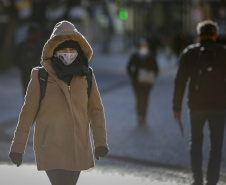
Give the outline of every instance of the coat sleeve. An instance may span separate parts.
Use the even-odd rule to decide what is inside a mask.
[[[32,73],[31,72],[31,77],[27,90],[25,97],[24,103],[21,110],[19,117],[18,122],[12,143],[11,145],[10,152],[15,152],[24,154],[26,148],[27,142],[31,127],[35,118],[36,114],[37,110],[38,112],[40,93],[40,89],[38,79],[38,69],[33,68]]]
[[[95,148],[99,146],[104,146],[108,148],[107,141],[106,127],[104,109],[102,103],[102,101],[100,95],[95,78],[94,74],[93,73],[92,80],[92,84],[90,96],[88,104],[88,111],[91,124],[92,134],[93,134],[94,144]]]
[[[156,77],[159,73],[159,68],[157,63],[156,58],[153,54],[151,57],[152,65],[154,66],[152,66]]]
[[[173,97],[173,111],[178,112],[178,111],[180,112],[181,110],[181,106],[185,90],[189,75],[189,65],[188,67],[189,59],[189,55],[186,50],[182,55],[179,62],[179,66],[175,80],[174,92]]]
[[[129,76],[134,77],[134,76],[136,72],[135,69],[136,71],[134,63],[135,59],[135,54],[134,54],[130,57],[127,67],[127,72]]]

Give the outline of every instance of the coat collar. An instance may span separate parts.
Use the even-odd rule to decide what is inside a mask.
[[[51,64],[51,60],[49,59],[47,60],[45,60],[41,61],[41,65],[43,66],[50,76],[52,76],[54,79],[63,90],[65,91],[65,87],[67,90],[67,86],[68,87],[66,83],[58,78],[55,71],[52,66]]]

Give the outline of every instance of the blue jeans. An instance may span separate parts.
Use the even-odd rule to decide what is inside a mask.
[[[190,114],[191,137],[190,142],[190,152],[191,164],[193,175],[195,182],[199,183],[203,183],[202,162],[202,154],[203,132],[203,128],[207,120],[208,122],[210,137],[210,144],[209,157],[207,173],[207,180],[208,184],[217,184],[218,180],[219,180],[220,168],[221,157],[223,140],[224,134],[224,129],[226,118],[226,110],[214,111],[192,111],[191,109]]]

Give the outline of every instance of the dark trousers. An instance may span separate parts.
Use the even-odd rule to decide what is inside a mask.
[[[53,169],[55,170],[47,170],[46,172],[50,181],[52,185],[76,185],[77,182],[80,174],[80,171],[72,171],[57,169]]]
[[[205,124],[206,121],[208,121],[208,124],[210,136],[210,144],[209,157],[207,173],[207,182],[210,184],[215,184],[217,183],[219,179],[220,169],[221,155],[222,151],[222,146],[224,133],[224,129],[226,117],[226,112],[225,110],[222,110],[218,111],[190,111],[190,123],[191,129],[190,152],[191,164],[194,180],[198,183],[202,183],[203,181],[202,164],[202,154],[203,132],[203,128]]]
[[[137,114],[145,119],[147,110],[149,94],[152,87],[152,84],[146,84],[140,83],[134,80],[133,82],[132,80],[132,83],[136,98],[136,102]]]

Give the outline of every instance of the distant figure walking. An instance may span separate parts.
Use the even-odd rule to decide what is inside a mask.
[[[149,51],[147,43],[144,39],[138,44],[138,50],[134,53],[132,55],[128,63],[127,69],[128,73],[131,78],[133,88],[136,98],[136,104],[137,114],[138,124],[141,125],[145,124],[146,120],[146,115],[150,90],[152,89],[155,78],[158,74],[158,66],[156,60],[155,55],[150,52]]]
[[[19,69],[21,73],[21,77],[23,88],[23,94],[25,95],[29,81],[30,81],[30,76],[32,68],[36,67],[37,66],[41,66],[40,62],[41,60],[40,56],[41,56],[43,45],[44,47],[44,42],[42,38],[41,37],[41,32],[37,24],[33,24],[29,26],[27,37],[25,41],[16,46],[14,54],[14,62],[15,64]]]
[[[181,105],[187,82],[189,81],[188,104],[190,110],[189,114],[190,118],[191,135],[190,142],[190,150],[191,166],[194,180],[193,185],[203,185],[202,158],[203,128],[207,120],[210,133],[210,147],[208,167],[206,178],[207,182],[206,185],[216,185],[219,179],[221,156],[226,116],[226,48],[222,45],[215,42],[218,36],[218,24],[210,20],[205,21],[201,22],[197,25],[197,32],[201,42],[189,46],[184,50],[179,62],[179,68],[176,76],[173,100],[173,105],[174,117],[177,122],[180,122],[181,116]]]
[[[21,111],[11,147],[9,156],[13,163],[19,166],[21,165],[31,127],[34,121],[36,121],[34,136],[34,149],[38,170],[45,170],[52,184],[53,185],[76,185],[81,170],[86,170],[94,166],[94,161],[92,147],[90,139],[90,125],[92,129],[95,151],[96,160],[108,154],[108,148],[106,136],[106,129],[104,111],[94,74],[88,64],[92,56],[93,51],[85,37],[75,28],[73,24],[67,21],[61,21],[55,25],[53,32],[43,49],[41,62],[42,68],[38,67],[34,68],[31,73],[31,79],[28,86],[23,107]],[[40,100],[43,90],[42,82],[46,81],[45,96]],[[42,75],[44,71],[46,75]]]

